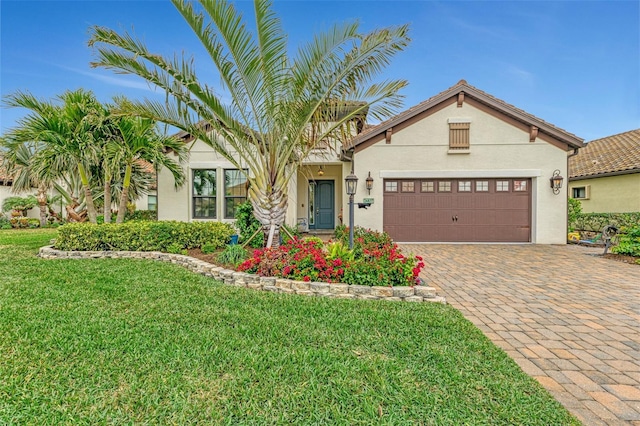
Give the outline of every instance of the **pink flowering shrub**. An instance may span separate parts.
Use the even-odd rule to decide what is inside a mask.
[[[386,233],[359,230],[358,238],[354,240],[354,247],[352,251],[347,250],[343,252],[335,251],[331,254],[322,242],[315,240],[292,240],[275,249],[263,249],[255,250],[252,256],[239,266],[237,270],[264,276],[279,277],[307,281],[339,282],[348,284],[394,286],[412,286],[420,283],[419,275],[424,265],[422,257],[408,257],[403,255],[397,245],[393,243]]]

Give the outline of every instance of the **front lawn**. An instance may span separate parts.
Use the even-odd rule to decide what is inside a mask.
[[[439,304],[327,299],[261,292],[221,285],[174,265],[150,261],[121,259],[77,260],[42,260],[35,257],[37,249],[56,235],[52,230],[0,231],[0,424],[119,424],[140,423],[163,424],[488,424],[567,425],[579,423],[535,381],[521,372],[517,365],[453,308]]]

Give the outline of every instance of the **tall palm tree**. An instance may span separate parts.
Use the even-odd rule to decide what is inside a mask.
[[[166,102],[142,101],[131,104],[131,112],[182,129],[211,146],[239,169],[249,169],[249,198],[268,241],[277,244],[280,226],[284,223],[288,197],[288,183],[297,171],[297,167],[319,140],[338,137],[344,125],[367,113],[375,119],[384,119],[402,104],[398,91],[408,84],[403,79],[378,83],[373,81],[396,54],[409,44],[408,26],[390,27],[361,34],[357,23],[336,25],[300,48],[293,58],[287,52],[287,37],[272,9],[271,0],[254,0],[255,29],[250,30],[232,3],[218,0],[199,0],[197,7],[187,0],[171,0],[208,53],[230,98],[229,103],[196,75],[191,58],[167,58],[150,52],[143,43],[127,33],[120,34],[105,27],[92,27],[89,45],[95,48],[97,60],[91,65],[137,75],[167,92]]]
[[[109,169],[124,168],[124,175],[122,179],[122,186],[116,223],[122,223],[125,216],[132,176],[137,162],[144,160],[150,163],[158,170],[165,166],[172,173],[176,187],[183,185],[185,178],[185,174],[181,164],[186,159],[187,147],[183,142],[176,138],[161,135],[158,131],[156,124],[153,120],[137,117],[121,116],[114,119],[115,133],[114,138],[110,139],[106,145],[106,160],[112,165]],[[168,153],[174,153],[178,161],[174,160]]]
[[[91,190],[89,168],[96,163],[103,137],[103,128],[107,113],[106,109],[98,102],[93,93],[80,89],[75,91],[68,91],[57,97],[62,104],[60,105],[38,99],[28,92],[17,92],[6,97],[5,104],[10,107],[21,107],[30,110],[30,114],[18,121],[18,126],[8,132],[6,139],[16,146],[22,143],[37,143],[38,147],[30,161],[30,172],[42,181],[53,182],[65,175],[71,170],[77,170],[82,183],[89,220],[96,224],[96,211]]]

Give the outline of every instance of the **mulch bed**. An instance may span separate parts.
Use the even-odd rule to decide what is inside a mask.
[[[636,263],[636,262],[640,259],[632,256],[617,254],[609,253],[605,255],[602,256],[605,257],[605,258],[636,265],[640,266],[640,264]]]
[[[194,258],[213,264],[215,264],[215,262],[216,256],[222,251],[217,251],[211,254],[204,254],[199,247],[194,249],[190,249],[187,251],[187,255]],[[220,266],[224,266],[222,265],[217,265]]]

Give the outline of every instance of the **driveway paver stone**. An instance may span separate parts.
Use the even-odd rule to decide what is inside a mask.
[[[524,372],[538,380],[553,396],[586,425],[640,425],[640,267],[600,257],[602,250],[578,246],[542,245],[403,244],[403,250],[423,256],[426,264],[422,276],[428,285],[437,288],[437,293],[483,331],[485,335],[515,360]]]

